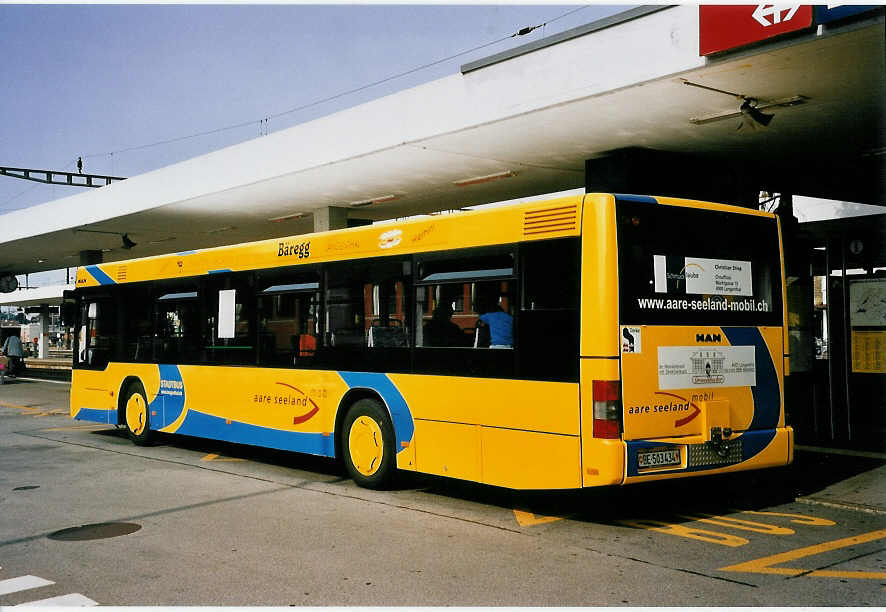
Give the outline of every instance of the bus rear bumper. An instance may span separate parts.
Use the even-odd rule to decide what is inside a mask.
[[[682,443],[673,439],[661,440],[626,441],[626,467],[625,484],[672,478],[725,473],[788,465],[793,459],[793,431],[790,426],[772,429],[743,432],[727,440],[725,447],[715,445],[710,442]],[[668,465],[667,461],[673,461],[673,449],[679,450],[679,464]],[[655,465],[663,461],[666,465]]]

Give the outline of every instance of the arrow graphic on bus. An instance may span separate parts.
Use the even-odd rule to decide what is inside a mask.
[[[664,392],[656,391],[655,395],[666,395],[680,400],[684,402],[689,402],[689,404],[694,410],[694,412],[686,417],[675,420],[674,427],[680,427],[687,424],[696,418],[701,413],[700,408],[688,399],[675,394]]]
[[[276,384],[287,387],[296,391],[304,397],[306,401],[310,403],[313,407],[310,411],[302,415],[293,417],[293,424],[295,425],[303,423],[311,419],[319,410],[319,408],[313,400],[309,398],[306,394],[299,389],[291,385],[281,382],[276,382]]]

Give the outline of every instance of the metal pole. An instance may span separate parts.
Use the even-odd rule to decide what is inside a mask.
[[[845,382],[846,417],[847,439],[852,440],[850,390],[851,358],[850,316],[849,293],[848,279],[846,273],[846,259],[847,247],[845,234],[841,234],[841,257],[843,281],[843,318],[844,350],[845,356],[844,360]]]
[[[835,424],[834,419],[835,405],[834,401],[835,397],[834,388],[834,352],[833,339],[834,337],[832,325],[833,323],[832,308],[833,301],[830,287],[833,241],[828,239],[826,249],[825,282],[828,288],[826,310],[827,315],[828,339],[828,414],[829,436],[832,442],[835,437]]]

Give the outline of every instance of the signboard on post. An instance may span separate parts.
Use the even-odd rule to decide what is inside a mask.
[[[808,28],[813,25],[813,5],[785,5],[760,4],[756,5],[699,5],[699,54],[704,56],[768,39],[783,34]]]

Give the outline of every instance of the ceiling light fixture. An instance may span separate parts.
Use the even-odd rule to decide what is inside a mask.
[[[401,196],[397,194],[387,194],[385,195],[379,196],[356,201],[350,202],[350,206],[355,207],[359,207],[368,206],[374,204],[379,204],[399,199]]]
[[[678,80],[685,85],[731,96],[741,101],[738,111],[725,112],[699,117],[690,117],[689,121],[697,126],[717,121],[733,118],[743,118],[737,129],[745,125],[752,129],[768,126],[775,115],[761,112],[764,110],[773,108],[794,106],[806,103],[810,99],[806,96],[800,95],[762,102],[758,98],[699,84],[682,78]]]
[[[753,108],[757,111],[763,111],[771,108],[795,106],[806,102],[809,98],[801,95],[797,95],[764,103],[757,103]],[[739,111],[734,111],[719,113],[697,117],[692,117],[688,120],[695,125],[701,125],[722,120],[741,117],[743,113],[740,106]]]
[[[490,182],[496,180],[513,177],[517,175],[517,173],[513,171],[508,170],[492,174],[458,180],[453,182],[454,185],[461,187],[483,183]]]
[[[305,212],[296,212],[293,213],[268,219],[268,221],[275,222],[280,222],[297,219],[301,218],[305,216]]]

